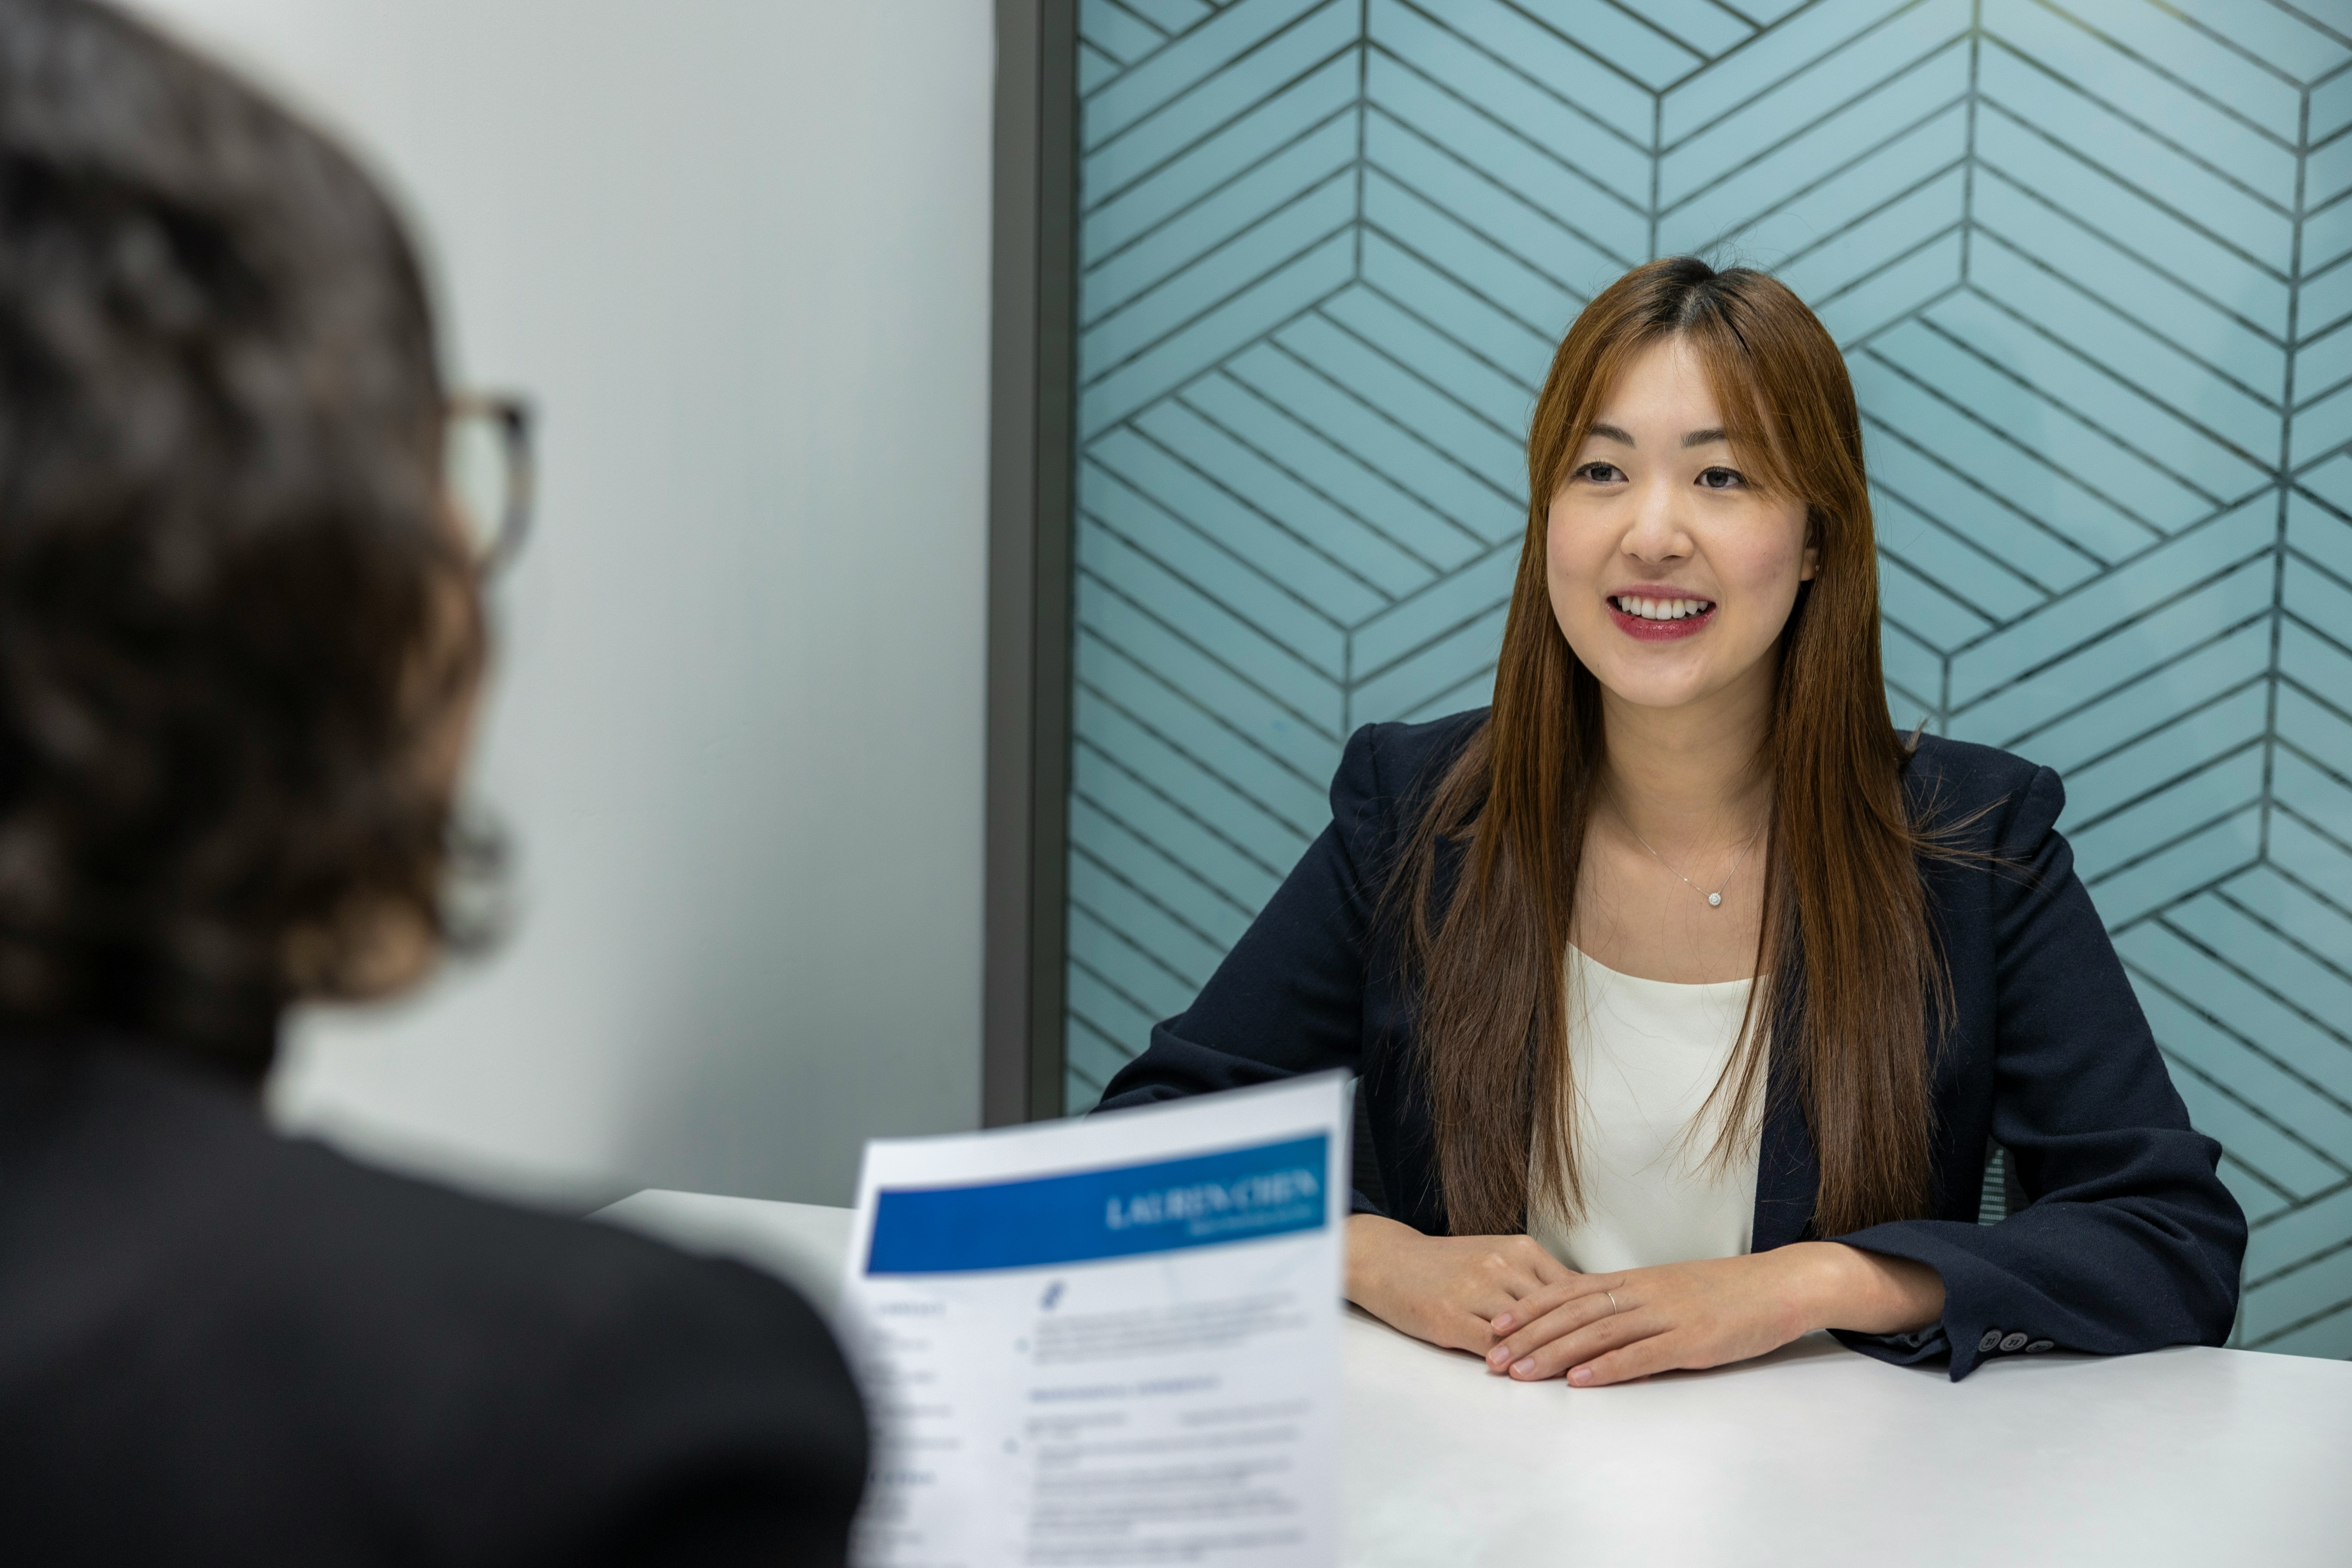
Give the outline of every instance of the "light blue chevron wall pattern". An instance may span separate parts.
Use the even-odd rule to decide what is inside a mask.
[[[1631,264],[1680,251],[1772,268],[1814,306],[1845,347],[1864,412],[1883,547],[1884,642],[1894,716],[2051,763],[2068,779],[2067,831],[2197,1122],[2226,1145],[2224,1173],[2254,1223],[2240,1343],[2352,1356],[2352,0],[1082,0],[1080,408],[1068,973],[1068,1101],[1075,1110],[1192,995],[1328,816],[1327,781],[1353,727],[1484,702],[1524,515],[1524,421],[1557,338],[1590,294]]]

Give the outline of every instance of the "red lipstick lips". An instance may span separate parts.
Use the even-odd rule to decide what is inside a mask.
[[[1697,613],[1673,619],[1654,619],[1627,613],[1617,606],[1619,597],[1639,597],[1646,595],[1612,595],[1605,601],[1611,617],[1622,632],[1637,640],[1657,642],[1677,640],[1693,636],[1710,624],[1717,607],[1713,602]],[[1694,598],[1697,596],[1659,595],[1656,598]]]

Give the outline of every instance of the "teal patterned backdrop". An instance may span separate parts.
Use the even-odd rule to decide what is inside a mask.
[[[2352,1356],[2352,0],[1083,0],[1081,363],[1067,1083],[1074,1110],[1200,985],[1328,815],[1324,790],[1346,734],[1363,721],[1434,715],[1485,701],[1525,507],[1520,438],[1556,338],[1592,289],[1644,258],[1684,251],[1771,268],[1809,300],[1845,346],[1864,411],[1884,552],[1885,647],[1894,718],[2016,750],[2066,774],[2066,828],[2197,1122],[2228,1148],[2223,1172],[2254,1223],[2241,1343]]]

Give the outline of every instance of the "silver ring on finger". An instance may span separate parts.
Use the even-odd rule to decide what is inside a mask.
[[[1615,1299],[1612,1292],[1604,1289],[1603,1294],[1610,1300],[1612,1306],[1612,1316],[1622,1311]]]

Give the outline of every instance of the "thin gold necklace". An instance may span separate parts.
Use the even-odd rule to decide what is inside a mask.
[[[1621,821],[1645,849],[1667,870],[1702,897],[1710,908],[1720,908],[1724,892],[1736,877],[1763,830],[1761,826],[1748,840],[1718,890],[1711,893],[1705,890],[1674,868],[1633,826],[1629,817],[1621,807],[1617,807]]]

